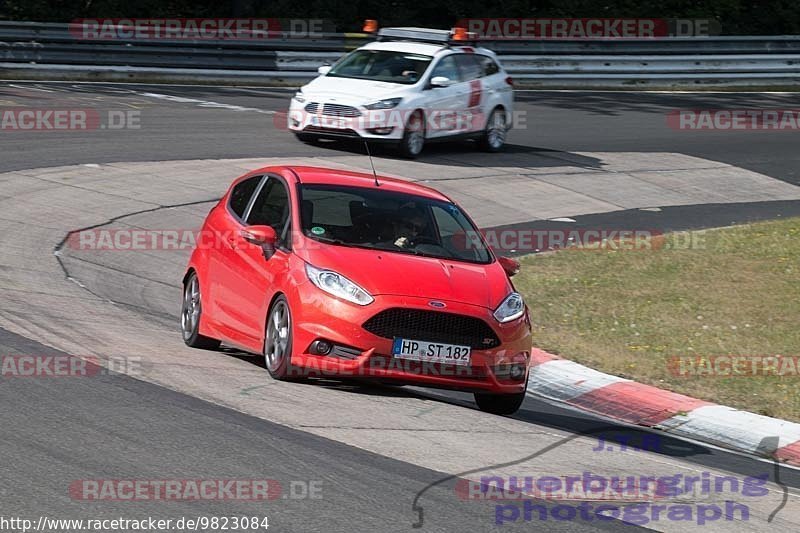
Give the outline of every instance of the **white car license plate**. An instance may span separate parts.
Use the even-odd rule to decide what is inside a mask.
[[[457,365],[470,365],[471,349],[469,346],[464,346],[430,342],[418,340],[398,338],[393,339],[392,355],[396,358],[427,362],[433,362]]]
[[[341,118],[322,116],[324,117],[311,116],[310,121],[311,125],[337,129],[345,129],[349,126],[346,120]]]

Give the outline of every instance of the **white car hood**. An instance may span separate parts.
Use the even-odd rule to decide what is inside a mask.
[[[357,106],[368,104],[383,99],[402,96],[409,86],[400,84],[370,80],[319,76],[301,89],[307,101],[329,102],[334,101],[338,103]]]

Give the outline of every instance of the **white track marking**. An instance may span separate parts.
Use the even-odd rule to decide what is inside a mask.
[[[537,365],[531,368],[528,391],[545,397],[562,401],[567,401],[605,386],[629,380],[597,371],[571,361],[563,359],[559,359]]]
[[[208,108],[226,109],[239,112],[246,111],[270,115],[274,114],[275,111],[241,106],[197,99],[176,96],[157,93],[143,92],[137,92],[136,95],[179,103],[195,104],[199,107]]]

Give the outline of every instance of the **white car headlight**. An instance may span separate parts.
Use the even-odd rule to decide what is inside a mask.
[[[390,99],[384,99],[364,106],[366,109],[371,110],[392,109],[398,106],[402,100],[402,98],[392,98]]]
[[[373,302],[374,298],[363,289],[349,280],[345,277],[331,270],[319,269],[309,264],[306,264],[306,272],[309,279],[315,286],[328,293],[359,305],[367,305]]]
[[[494,312],[493,315],[498,322],[503,323],[512,321],[521,317],[525,311],[525,307],[523,299],[521,295],[515,292],[513,292],[507,296]]]
[[[303,103],[306,101],[305,97],[302,92],[302,90],[299,90],[295,93],[294,98],[295,100],[301,103]]]

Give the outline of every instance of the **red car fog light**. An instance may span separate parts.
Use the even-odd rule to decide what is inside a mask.
[[[503,364],[493,367],[493,372],[498,380],[519,382],[524,381],[525,378],[527,365],[519,363],[513,363],[509,364]]]
[[[493,367],[493,371],[497,379],[507,381],[520,382],[525,380],[527,368],[529,363],[528,355],[525,351],[514,356],[510,361],[508,360],[503,361]]]
[[[525,376],[526,366],[519,364],[515,364],[510,366],[509,373],[509,377],[513,380],[517,381],[521,381]]]
[[[316,355],[327,355],[331,352],[333,348],[333,344],[331,342],[324,340],[315,340],[311,345],[309,349],[309,353]]]
[[[356,359],[363,354],[363,350],[352,346],[335,343],[326,339],[318,339],[311,343],[307,350],[310,354],[350,360]]]

